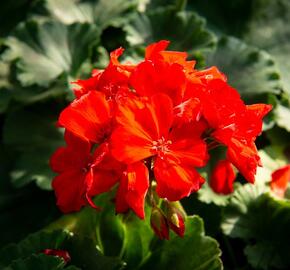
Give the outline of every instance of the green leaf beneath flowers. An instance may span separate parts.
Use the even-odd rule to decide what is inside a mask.
[[[207,182],[205,183],[204,183],[202,187],[198,192],[198,199],[203,202],[208,204],[213,203],[216,205],[223,206],[227,205],[228,201],[230,196],[228,195],[218,194],[213,191]]]
[[[131,13],[136,10],[137,4],[137,0],[131,0],[127,1],[119,0],[110,1],[106,0],[90,0],[86,1],[82,0],[46,0],[45,5],[47,12],[57,20],[63,23],[68,24],[78,22],[85,23],[83,22],[93,23],[102,29],[103,29],[110,25],[117,26],[123,25],[128,19]]]
[[[35,254],[25,259],[19,259],[12,262],[9,266],[4,268],[3,270],[33,270],[37,269],[46,270],[59,270],[63,269],[70,270],[81,270],[80,268],[73,266],[71,266],[65,267],[66,264],[63,259],[53,256],[46,256],[48,255],[41,254],[35,255]]]
[[[245,252],[249,262],[252,266],[258,269],[273,269],[280,268],[287,269],[290,267],[289,256],[290,245],[289,241],[290,233],[289,229],[290,223],[290,201],[276,200],[268,194],[263,194],[268,190],[260,185],[255,185],[247,184],[237,189],[228,206],[225,211],[225,219],[222,226],[224,233],[232,237],[242,238],[247,244]]]
[[[89,270],[93,269],[97,270],[102,269],[114,270],[121,269],[123,265],[122,261],[118,258],[104,256],[96,247],[91,239],[85,236],[82,236],[78,234],[74,234],[67,231],[56,230],[51,232],[42,231],[32,234],[17,244],[11,244],[0,250],[0,266],[3,267],[9,265],[13,268],[6,268],[9,269],[22,270],[21,265],[28,267],[23,269],[63,269],[64,265],[64,261],[58,257],[58,265],[55,261],[47,259],[52,256],[40,255],[43,250],[48,249],[57,249],[67,251],[71,258],[70,264],[77,266],[77,267],[64,269],[80,269],[78,267],[84,270]],[[38,268],[30,268],[34,261],[36,265],[43,266]],[[47,263],[53,268],[45,268]],[[38,257],[39,256],[43,257],[40,261]]]
[[[23,86],[28,86],[34,84],[45,86],[62,74],[74,77],[78,75],[81,71],[85,64],[89,64],[90,50],[92,46],[98,43],[99,39],[99,30],[93,25],[76,23],[68,26],[58,22],[46,22],[42,23],[38,21],[29,21],[19,25],[11,35],[5,42],[10,49],[4,55],[5,60],[11,60],[18,59],[17,64],[17,77]]]
[[[214,65],[218,67],[227,77],[230,84],[237,89],[246,101],[255,101],[261,99],[261,95],[269,93],[278,94],[282,85],[280,78],[279,71],[272,57],[266,52],[254,47],[250,46],[238,39],[231,37],[224,37],[219,40],[217,48],[214,54],[210,55],[207,63],[209,66]]]
[[[169,7],[170,8],[159,8],[152,12],[136,14],[129,23],[124,28],[127,33],[127,39],[130,45],[144,47],[151,43],[164,39],[171,41],[170,49],[173,50],[186,51],[190,57],[200,57],[205,52],[211,50],[215,46],[216,40],[215,36],[205,28],[205,21],[195,13],[193,12],[182,11],[178,12],[173,8]]]
[[[4,125],[3,140],[6,145],[10,147],[11,151],[15,151],[15,156],[16,158],[14,167],[11,173],[11,180],[14,186],[19,187],[23,186],[34,180],[38,186],[44,189],[51,189],[51,181],[54,175],[49,166],[49,158],[56,148],[64,144],[62,133],[56,126],[57,117],[44,108],[34,107],[37,112],[26,110],[18,110],[8,115]]]
[[[64,241],[70,237],[68,233],[60,231],[55,231],[51,233],[41,232],[29,235],[28,237],[21,241],[17,244],[10,244],[2,249],[0,251],[0,264],[1,268],[8,265],[13,261],[17,259],[23,259],[28,257],[33,254],[37,254],[41,253],[44,249],[61,249]]]
[[[153,251],[151,256],[143,265],[140,269],[171,269],[182,270],[186,269],[213,270],[223,269],[221,260],[220,259],[221,252],[217,242],[212,238],[204,235],[203,221],[199,216],[187,217],[185,227],[186,225],[186,231],[184,237],[182,238],[172,234],[171,236],[171,240],[162,242],[159,249]]]

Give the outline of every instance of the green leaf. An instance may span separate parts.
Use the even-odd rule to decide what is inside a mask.
[[[269,183],[271,180],[271,174],[276,170],[286,165],[287,163],[287,159],[284,154],[283,152],[284,148],[280,145],[279,146],[275,145],[271,145],[261,150],[259,150],[259,154],[263,166],[257,168],[257,172],[255,178],[255,183],[261,185]]]
[[[110,1],[104,0],[91,0],[87,1],[79,0],[46,0],[45,2],[47,11],[53,18],[58,20],[65,24],[69,24],[77,22],[82,22],[94,23],[102,29],[106,28],[110,25],[119,26],[123,24],[127,21],[129,16],[131,12],[135,10],[137,6],[137,0],[131,0],[127,1],[119,0]]]
[[[96,247],[91,239],[87,237],[83,237],[79,235],[75,235],[72,237],[65,243],[65,250],[69,250],[68,251],[72,259],[71,263],[76,266],[80,267],[84,270],[89,270],[93,269],[96,270],[101,270],[105,269],[112,270],[123,269],[124,263],[117,257],[112,257],[104,256]]]
[[[170,241],[163,241],[162,245],[158,250],[154,250],[148,260],[143,265],[140,269],[174,269],[178,270],[189,269],[209,270],[216,269],[222,269],[222,263],[220,259],[221,252],[216,241],[212,238],[204,235],[203,221],[199,216],[187,217],[185,227],[186,225],[186,231],[184,237],[173,236]]]
[[[23,86],[28,86],[34,84],[45,86],[62,74],[74,77],[78,75],[84,65],[88,62],[90,54],[90,50],[92,46],[98,43],[99,39],[99,30],[93,25],[76,23],[68,26],[57,22],[46,22],[42,23],[38,21],[28,21],[28,22],[20,24],[6,41],[6,45],[10,48],[4,55],[5,60],[10,60],[18,59],[17,64],[17,77]]]
[[[285,60],[285,56],[290,55],[290,40],[289,42],[290,28],[288,26],[290,22],[290,2],[287,0],[279,0],[275,1],[267,0],[254,0],[252,3],[252,15],[249,20],[247,26],[247,31],[243,36],[246,41],[263,49],[273,55],[278,64],[281,72],[281,76],[285,90],[290,94],[290,78],[289,74],[290,66],[290,62]]]
[[[209,203],[213,203],[220,206],[224,206],[227,205],[230,195],[224,195],[215,193],[211,188],[207,182],[206,182],[198,192],[198,199],[203,202],[209,204]]]
[[[274,111],[275,117],[276,122],[278,126],[284,128],[289,132],[290,132],[290,108],[280,104],[277,104]]]
[[[187,9],[196,11],[199,14],[207,19],[208,24],[210,28],[214,30],[218,33],[225,33],[238,36],[246,29],[246,25],[247,21],[251,15],[251,6],[252,0],[221,0],[217,1],[205,0],[196,0],[194,1],[188,1]]]
[[[41,232],[30,235],[26,238],[17,244],[11,244],[3,248],[0,252],[0,266],[3,267],[10,264],[14,260],[28,257],[32,254],[36,254],[41,252],[45,249],[60,249],[63,242],[70,237],[68,233],[61,231],[55,231],[51,233]]]
[[[25,110],[17,110],[7,116],[5,123],[3,133],[3,142],[12,149],[17,152],[15,164],[11,174],[11,179],[14,186],[21,187],[35,180],[38,186],[44,189],[51,189],[51,181],[54,175],[49,167],[49,159],[51,155],[56,149],[59,146],[63,145],[63,139],[62,132],[56,128],[56,123],[57,117],[43,107],[42,109],[36,108],[36,112]]]
[[[238,39],[231,37],[224,37],[219,40],[217,48],[214,54],[210,55],[208,59],[208,65],[216,65],[227,77],[230,84],[237,89],[246,101],[255,101],[260,95],[270,93],[276,94],[280,93],[281,83],[279,74],[279,70],[271,56],[266,52],[254,47],[250,46]]]
[[[268,194],[263,194],[266,190],[258,186],[247,184],[237,190],[225,212],[225,219],[222,226],[224,233],[232,237],[242,238],[247,244],[245,252],[249,262],[254,268],[263,269],[272,269],[280,268],[287,269],[290,267],[289,256],[290,245],[288,240],[290,236],[289,228],[290,224],[290,201],[280,201],[273,198]]]
[[[147,14],[136,14],[129,23],[124,28],[127,33],[127,39],[130,45],[135,46],[146,46],[150,43],[165,39],[171,41],[170,49],[175,50],[186,51],[190,57],[196,56],[197,57],[204,53],[209,51],[214,48],[216,41],[214,34],[205,29],[205,21],[195,13],[193,12],[182,11],[178,12],[173,8],[169,7],[170,8],[160,8],[150,12]]]
[[[0,266],[4,267],[12,262],[11,266],[15,264],[20,266],[23,263],[29,262],[29,266],[35,258],[32,257],[39,254],[45,249],[58,249],[67,251],[71,258],[71,264],[81,268],[84,270],[96,269],[94,270],[103,269],[114,270],[123,268],[123,262],[118,258],[104,256],[96,247],[92,240],[88,237],[61,230],[55,231],[40,231],[29,236],[17,244],[11,244],[0,250]],[[63,260],[58,260],[59,264],[58,267],[63,267],[64,264]],[[46,259],[44,258],[40,261],[37,260],[38,263],[45,263]],[[49,269],[62,269],[62,268],[46,268]],[[79,268],[71,268],[75,270]],[[52,265],[56,267],[56,265]]]
[[[47,270],[58,270],[62,269],[71,270],[81,270],[81,269],[74,266],[65,267],[65,263],[61,258],[52,256],[49,256],[42,254],[35,255],[35,254],[25,259],[20,259],[16,260],[11,264],[7,267],[4,268],[4,270],[32,270],[36,269]]]

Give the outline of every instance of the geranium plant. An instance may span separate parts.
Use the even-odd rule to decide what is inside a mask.
[[[236,269],[251,270],[290,270],[290,194],[289,189],[290,165],[290,82],[289,77],[290,33],[289,29],[290,5],[289,0],[223,0],[217,1],[193,0],[15,0],[0,2],[0,261],[0,269],[9,270],[59,269],[78,270],[155,270],[164,269],[185,270],[190,269],[207,270]]]

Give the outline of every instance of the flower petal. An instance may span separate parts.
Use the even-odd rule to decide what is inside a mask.
[[[57,199],[57,204],[59,208],[60,208],[62,212],[67,213],[74,211],[78,211],[87,203],[84,196],[85,192],[85,184],[84,186],[85,178],[85,174],[77,170],[74,171],[66,171],[55,177],[52,183],[52,186],[55,192]]]
[[[272,191],[279,197],[283,198],[288,186],[288,184],[290,180],[290,164],[288,165],[283,167],[276,170],[272,173],[272,179],[270,185]]]
[[[168,162],[160,158],[156,158],[154,166],[154,173],[157,183],[157,194],[162,198],[166,198],[171,201],[179,200],[185,197],[190,195],[194,191],[199,190],[201,186],[204,182],[204,180],[197,172],[194,168],[187,166],[183,164],[179,164],[172,162]]]
[[[235,173],[231,164],[228,160],[222,160],[218,161],[212,172],[210,179],[210,185],[213,190],[217,193],[226,195],[231,193],[234,191],[233,187],[233,183],[236,177]]]
[[[106,128],[109,122],[111,116],[110,113],[110,105],[106,100],[104,94],[96,91],[90,91],[89,93],[84,95],[79,99],[72,102],[68,107],[64,109],[60,115],[59,120],[59,124],[64,127],[71,132],[83,139],[88,140],[94,142],[98,142],[103,139],[104,133],[104,128]]]

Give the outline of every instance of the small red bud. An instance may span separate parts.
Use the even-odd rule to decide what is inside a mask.
[[[234,181],[236,177],[236,175],[232,165],[228,160],[222,160],[218,161],[212,172],[210,179],[210,186],[213,190],[216,193],[226,195],[231,193],[234,191],[233,184]]]
[[[186,214],[185,214],[183,209],[179,206],[179,201],[178,203],[174,202],[167,202],[167,219],[170,227],[175,233],[181,237],[185,236],[184,235],[185,230],[185,226],[184,222]]]
[[[161,239],[165,239],[169,240],[169,227],[166,218],[161,209],[154,207],[152,210],[151,214],[151,218],[150,220],[151,226],[157,236]]]
[[[55,256],[60,257],[66,262],[64,263],[68,263],[71,259],[70,256],[68,252],[64,250],[50,249],[46,249],[41,252],[43,253],[50,256]]]

